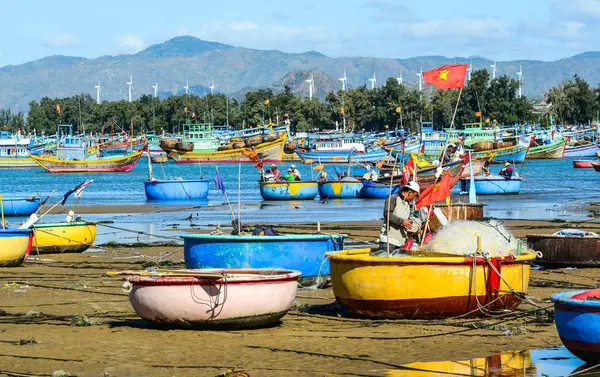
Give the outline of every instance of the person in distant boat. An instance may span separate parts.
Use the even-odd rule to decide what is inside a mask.
[[[269,171],[274,177],[276,182],[278,182],[280,179],[280,172],[275,164],[272,164]]]
[[[367,171],[362,177],[363,180],[367,180],[374,181],[378,179],[378,174],[372,169],[371,165],[367,165],[366,167]]]
[[[301,173],[297,170],[295,165],[293,163],[290,167],[295,177],[295,181],[301,181]]]
[[[514,171],[509,162],[506,162],[504,167],[499,173],[499,175],[505,177],[506,179],[510,179],[512,176]]]
[[[281,181],[286,182],[284,181],[291,182],[295,181],[295,176],[291,168],[289,168],[286,175],[281,176]]]
[[[457,148],[456,144],[449,144],[442,158],[442,164],[445,164],[450,162],[454,159],[454,155],[457,150]]]
[[[482,168],[483,175],[485,176],[489,176],[491,174],[489,168],[490,163],[488,159],[484,164]]]
[[[422,219],[418,216],[418,212],[413,212],[411,204],[419,195],[420,191],[420,185],[414,181],[410,181],[403,186],[400,192],[389,197],[386,201],[384,207],[384,222],[380,234],[379,243],[382,250],[386,249],[389,240],[391,250],[405,247],[408,239],[416,236],[422,224]],[[389,213],[389,235],[387,231],[388,215]]]
[[[327,177],[328,175],[326,171],[322,170],[321,170],[317,178],[318,181],[321,182],[325,182],[327,181]]]

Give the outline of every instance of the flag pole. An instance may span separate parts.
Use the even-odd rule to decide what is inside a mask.
[[[227,194],[225,190],[224,192],[223,192],[227,202],[229,208],[232,216],[232,219],[235,220],[235,215],[233,211],[232,206],[229,199]],[[219,173],[218,166],[215,166],[216,168],[217,173]]]
[[[390,238],[389,231],[390,227],[389,223],[390,215],[391,199],[393,187],[393,178],[394,176],[393,171],[393,167],[390,176],[390,190],[387,202],[388,203],[387,207],[386,238],[387,243],[386,246],[386,253],[388,258],[390,255],[390,241],[389,243]],[[404,137],[402,140],[402,164],[404,160],[404,150],[405,150]],[[397,155],[393,158],[395,158],[393,166],[395,166],[397,162]]]
[[[241,218],[240,220],[241,212],[241,165],[241,161],[238,166],[238,234],[242,233],[241,232]]]

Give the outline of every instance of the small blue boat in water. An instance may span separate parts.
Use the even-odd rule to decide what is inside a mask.
[[[188,234],[180,236],[184,239],[184,258],[187,269],[211,268],[263,268],[278,267],[302,271],[302,280],[308,284],[315,283],[317,276],[330,275],[329,261],[325,258],[325,253],[343,249],[343,235],[335,234],[328,235],[324,234],[281,235],[272,236]]]
[[[508,178],[496,175],[491,175],[487,176],[475,176],[474,178],[475,190],[477,195],[504,195],[519,194],[522,182],[522,178],[515,176]],[[460,182],[461,184],[461,192],[469,192],[470,181],[469,178],[461,178]]]
[[[361,190],[361,197],[366,198],[375,198],[379,199],[383,198],[383,199],[387,198],[390,194],[390,184],[378,184],[368,180],[363,180],[362,182],[363,186]],[[400,186],[398,185],[394,185],[391,190],[392,194],[396,194],[399,190]]]
[[[594,364],[600,363],[600,289],[585,291],[574,291],[557,293],[551,296],[551,300],[554,304],[554,314],[556,327],[562,342],[569,351],[579,358],[589,363]]]
[[[318,183],[318,192],[321,199],[332,198],[330,199],[341,198],[360,198],[363,185],[361,181],[345,181],[342,180],[338,181],[327,181]]]
[[[315,181],[296,181],[292,182],[259,182],[261,196],[265,200],[312,200],[318,195],[318,183]]]
[[[5,216],[28,216],[34,213],[38,210],[41,205],[41,197],[32,196],[34,197],[20,198],[2,198],[2,202]]]
[[[145,194],[148,200],[165,200],[169,201],[206,199],[209,191],[209,181],[200,179],[201,180],[168,180],[164,181],[158,180],[150,180],[144,181]]]

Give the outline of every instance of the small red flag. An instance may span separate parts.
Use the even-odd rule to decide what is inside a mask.
[[[56,107],[56,109],[59,114],[61,113],[61,109],[60,104],[57,104]]]
[[[402,183],[405,184],[409,181],[410,177],[414,175],[415,167],[415,163],[413,158],[411,154],[411,156],[409,159],[404,165],[402,169]]]
[[[450,173],[446,171],[442,175],[441,179],[423,191],[420,196],[416,203],[417,208],[428,206],[435,202],[444,200],[450,196],[451,184],[451,178]]]
[[[466,77],[467,64],[455,64],[451,65],[445,65],[440,67],[423,73],[424,82],[427,84],[433,84],[439,89],[445,89],[462,88],[464,85],[465,75]]]
[[[256,164],[253,166],[258,169],[262,169],[264,165],[264,162],[261,160]]]

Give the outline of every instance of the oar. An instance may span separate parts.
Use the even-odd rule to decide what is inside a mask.
[[[182,271],[158,271],[154,272],[146,271],[109,271],[104,274],[109,277],[124,276],[136,276],[159,277],[194,277],[210,279],[220,279],[228,277],[227,275],[223,274],[208,273],[204,272]]]

